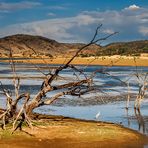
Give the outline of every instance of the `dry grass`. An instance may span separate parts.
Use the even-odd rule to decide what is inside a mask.
[[[34,121],[36,122],[34,127],[32,130],[26,127],[24,129],[25,133],[28,133],[33,136],[24,136],[24,132],[18,132],[18,131],[10,138],[8,138],[8,136],[2,138],[0,142],[0,147],[9,148],[9,147],[13,148],[17,148],[17,147],[21,148],[28,147],[28,148],[49,147],[83,147],[87,148],[90,147],[112,147],[110,148],[118,147],[122,148],[123,147],[142,147],[147,144],[148,144],[148,138],[132,130],[125,128],[122,127],[122,126],[109,123],[85,121],[72,119],[68,118],[69,119],[54,118],[52,120],[46,119],[38,121]]]
[[[79,57],[75,58],[72,62],[72,64],[76,64],[93,65],[104,65],[113,66],[111,65],[120,66],[148,66],[148,57],[136,57],[120,56],[110,56],[112,57],[106,56],[102,56],[104,57]],[[41,63],[45,63],[45,62],[49,64],[62,64],[67,62],[70,58],[57,57],[55,58],[44,58],[44,60],[40,59],[27,59],[15,60],[16,62],[25,63],[35,63],[33,64]],[[7,59],[6,62],[8,62]]]

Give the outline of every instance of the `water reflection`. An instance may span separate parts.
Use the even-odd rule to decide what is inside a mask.
[[[139,131],[143,132],[144,134],[145,132],[145,124],[144,119],[142,115],[140,110],[138,109],[139,110],[134,109],[135,112],[135,116],[137,120],[139,127]]]
[[[134,105],[134,101],[132,102],[130,102],[130,107],[127,111],[125,108],[125,101],[118,101],[120,102],[115,102],[106,104],[98,105],[80,106],[55,106],[55,105],[38,108],[38,109],[34,111],[39,112],[41,112],[46,114],[61,115],[69,117],[77,118],[81,119],[92,120],[96,120],[96,118],[95,117],[98,112],[100,112],[99,121],[104,121],[111,122],[119,124],[121,124],[126,127],[136,130],[147,135],[148,135],[148,112],[147,107],[148,109],[148,104],[143,105],[141,108],[141,112],[137,111],[135,112],[133,107]]]
[[[127,119],[128,125],[128,127],[130,127],[130,123],[129,112],[129,108],[126,107],[126,109],[125,107]]]
[[[127,119],[128,127],[131,128],[131,124],[134,124],[132,123],[134,119],[136,121],[138,126],[137,130],[142,133],[148,135],[148,117],[142,115],[141,110],[137,109],[134,109],[134,116],[130,116],[129,111],[128,107],[127,109],[126,107],[126,113]]]
[[[94,96],[91,94],[84,96],[84,98],[77,98],[79,99],[74,98],[62,99],[58,101],[61,106],[48,106],[40,108],[36,111],[40,113],[59,115],[67,116],[71,117],[91,120],[95,120],[95,116],[99,111],[101,114],[98,120],[117,123],[121,123],[125,126],[133,129],[138,130],[143,133],[148,134],[148,103],[142,106],[140,111],[134,111],[133,107],[128,109],[125,114],[125,101],[122,101],[121,102],[121,98],[123,98],[122,100],[125,100],[125,96],[127,92],[127,87],[122,86],[118,81],[109,77],[102,75],[98,73],[94,80],[95,82],[95,87],[98,87],[105,90],[104,91],[111,98],[103,97],[102,102],[108,104],[101,104],[99,100],[95,96],[103,95],[98,92]],[[42,83],[42,79],[37,78],[42,76],[39,71],[35,71],[33,66],[28,64],[18,64],[17,70],[19,75],[20,75],[25,77],[29,79],[21,79],[21,88],[20,92],[29,92],[32,96],[36,94],[40,88]],[[107,72],[110,72],[110,74],[115,76],[123,81],[127,80],[127,78],[130,74],[135,72],[135,67],[122,67],[116,66],[114,67],[110,67]],[[4,86],[12,90],[13,88],[11,79],[7,79],[12,75],[10,68],[10,65],[6,63],[0,63],[0,78]],[[137,83],[134,77],[130,79],[130,83],[131,89],[130,91],[133,96],[137,93],[138,90]],[[85,69],[85,72],[88,74],[102,67],[99,66],[90,66]],[[72,71],[66,70],[61,73],[62,77],[71,78]],[[4,107],[4,100],[2,95],[0,95],[0,107]],[[138,67],[138,69],[144,72],[148,72],[148,67]],[[45,66],[46,65],[40,65],[44,72],[49,72]],[[130,106],[134,106],[134,103],[130,102]],[[117,95],[120,100],[119,103],[117,100]],[[78,67],[83,68],[83,65]],[[59,80],[57,83],[61,83]],[[108,103],[109,101],[114,103]]]

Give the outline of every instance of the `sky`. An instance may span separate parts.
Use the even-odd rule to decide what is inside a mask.
[[[16,34],[25,34],[38,35],[42,36],[62,42],[81,42],[88,43],[92,38],[96,28],[98,25],[103,24],[99,31],[98,38],[103,37],[114,32],[119,32],[119,33],[110,38],[102,44],[107,44],[113,42],[118,42],[138,40],[143,40],[148,39],[148,0],[27,0],[29,1],[21,0],[0,0],[0,37]]]

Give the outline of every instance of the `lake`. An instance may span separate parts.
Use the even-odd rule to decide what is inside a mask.
[[[135,113],[134,108],[134,101],[138,92],[138,88],[139,82],[138,78],[136,76],[137,73],[141,74],[141,80],[144,76],[142,75],[148,72],[148,67],[131,67],[125,66],[127,67],[114,66],[110,67],[100,66],[87,66],[89,67],[81,66],[75,66],[79,69],[83,70],[83,72],[89,76],[91,75],[93,71],[103,71],[103,74],[98,72],[94,78],[94,82],[93,84],[96,89],[93,93],[88,93],[81,97],[65,96],[56,101],[53,105],[41,107],[35,110],[35,112],[43,113],[47,114],[60,115],[77,118],[89,120],[96,120],[103,121],[112,122],[140,131],[141,133],[148,134],[148,97],[147,99],[148,93],[142,103],[141,109],[141,113]],[[29,64],[17,64],[16,67],[17,74],[21,77],[21,85],[20,92],[29,92],[32,97],[39,91],[43,80],[43,75],[40,71],[47,74],[50,70],[54,70],[58,65],[47,65],[41,64],[36,66]],[[0,80],[5,88],[12,90],[14,89],[12,82],[12,76],[13,74],[9,64],[5,63],[0,63]],[[60,77],[53,83],[56,85],[65,83],[70,81],[74,77],[74,73],[71,69],[67,69],[60,73]],[[126,106],[126,101],[128,90],[131,96],[131,101],[129,105],[129,109],[127,113]],[[5,107],[4,97],[2,94],[2,90],[0,87],[0,107]],[[47,93],[47,97],[53,96],[56,92]],[[130,91],[127,86],[124,82],[129,82]],[[98,112],[100,114],[98,119],[94,118]],[[84,76],[80,76],[80,73],[76,72],[75,74],[83,78]],[[40,69],[36,68],[40,66]]]

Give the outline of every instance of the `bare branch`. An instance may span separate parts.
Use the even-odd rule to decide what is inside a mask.
[[[102,24],[100,24],[96,29],[95,33],[91,41],[89,42],[93,43],[96,38],[98,34],[98,30],[102,27]]]

